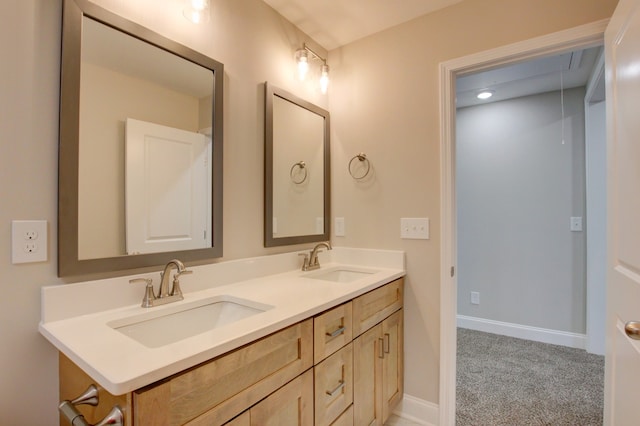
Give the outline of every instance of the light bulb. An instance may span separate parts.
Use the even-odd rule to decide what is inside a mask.
[[[209,12],[209,0],[186,0],[186,4],[183,10],[183,15],[190,21],[196,24],[203,22],[208,22],[210,13]]]
[[[329,66],[325,64],[322,67],[320,82],[321,92],[326,95],[327,91],[329,82]]]
[[[297,58],[298,76],[300,80],[304,80],[309,67],[307,53],[305,49],[301,49],[297,51]]]
[[[491,91],[486,90],[479,93],[477,96],[478,99],[485,100],[490,98],[493,96],[493,92]]]

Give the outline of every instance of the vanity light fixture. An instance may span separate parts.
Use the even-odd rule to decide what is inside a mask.
[[[300,80],[304,80],[309,67],[309,54],[311,54],[311,58],[317,59],[323,62],[321,69],[320,86],[322,93],[326,95],[329,83],[329,67],[327,63],[327,60],[319,55],[305,44],[303,42],[303,47],[297,50],[295,55],[298,69],[298,75]]]
[[[483,90],[483,91],[477,94],[477,98],[481,100],[485,100],[490,98],[493,96],[494,92],[489,90]]]
[[[185,6],[183,10],[183,15],[190,21],[196,24],[208,22],[210,17],[210,0],[185,0]]]

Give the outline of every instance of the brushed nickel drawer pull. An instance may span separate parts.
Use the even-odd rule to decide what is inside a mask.
[[[382,359],[384,358],[384,343],[382,338],[378,338],[379,349],[378,353],[378,357]]]
[[[384,353],[387,353],[387,355],[390,351],[390,337],[389,333],[385,333],[384,336],[384,342],[383,347]]]
[[[325,335],[332,338],[344,333],[345,332],[345,328],[343,325],[332,332],[326,332]]]
[[[326,391],[326,394],[332,397],[337,393],[343,388],[344,388],[345,384],[344,380],[340,380],[339,383],[336,388],[335,388],[331,391]]]
[[[634,321],[630,321],[625,324],[625,332],[628,337],[635,340],[640,340],[640,322]]]

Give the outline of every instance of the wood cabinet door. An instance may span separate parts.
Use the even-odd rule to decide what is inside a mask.
[[[401,400],[403,396],[403,309],[396,312],[382,322],[383,355],[382,360],[382,405],[383,413],[382,422],[386,422],[395,407]]]
[[[250,409],[250,426],[309,426],[313,425],[314,417],[314,410],[313,403],[314,395],[313,374],[311,369],[278,390]]]
[[[354,355],[354,426],[382,425],[382,395],[380,391],[382,387],[382,367],[381,358],[383,349],[382,330],[382,325],[377,325],[360,336],[353,341]]]

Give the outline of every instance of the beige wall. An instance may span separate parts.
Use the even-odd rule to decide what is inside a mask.
[[[332,73],[330,108],[332,116],[332,168],[333,216],[345,216],[347,236],[333,239],[336,246],[375,247],[405,250],[407,255],[406,310],[405,392],[413,396],[431,402],[438,403],[439,349],[439,293],[440,217],[439,87],[438,64],[444,61],[609,17],[617,0],[465,0],[459,4],[331,51],[329,57]],[[428,241],[399,239],[400,217],[430,217],[432,238]],[[364,150],[374,167],[375,179],[365,184],[354,181],[347,172],[348,159]]]
[[[0,77],[0,182],[0,287],[0,366],[0,425],[57,425],[57,352],[37,331],[40,314],[40,286],[62,283],[56,274],[57,166],[61,1],[46,0],[0,1],[0,55],[3,59]],[[264,100],[264,81],[268,81],[326,109],[329,101],[310,83],[300,83],[295,80],[294,52],[307,38],[260,0],[215,0],[210,23],[205,27],[192,25],[182,17],[181,2],[171,0],[147,0],[95,0],[96,3],[220,61],[225,64],[224,121],[224,248],[225,260],[293,250],[289,248],[263,249],[262,213]],[[11,221],[15,219],[46,219],[49,224],[49,261],[34,264],[12,265],[10,247]]]

